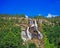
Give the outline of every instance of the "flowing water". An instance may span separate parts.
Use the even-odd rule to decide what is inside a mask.
[[[29,32],[29,27],[30,29],[29,25],[26,30],[27,31],[23,31],[21,32],[21,36],[23,40],[24,41],[31,40],[32,38],[32,34],[33,33]],[[38,38],[38,39],[42,39],[43,37],[42,33],[39,31],[38,30],[37,21],[35,20],[33,24],[33,20],[28,21],[30,22],[31,27],[35,27],[36,32],[37,30],[38,36],[37,34]]]

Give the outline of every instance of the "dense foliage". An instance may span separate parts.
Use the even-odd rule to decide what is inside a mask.
[[[23,45],[23,42],[21,38],[21,30],[20,26],[17,26],[14,24],[18,23],[18,19],[14,20],[15,19],[10,20],[1,18],[1,16],[4,17],[2,16],[8,17],[8,15],[6,14],[2,15],[0,15],[0,48],[28,48],[26,47],[32,48],[36,48],[36,45],[33,43]],[[42,32],[44,36],[44,40],[45,48],[60,48],[60,17],[58,16],[59,17],[50,18],[46,18],[39,16],[40,17],[36,17],[34,18],[41,19],[39,18],[44,19],[45,19],[53,23],[54,24],[49,24],[46,22],[41,23],[43,24],[39,24],[40,26],[41,31],[40,29],[41,33]],[[20,14],[20,17],[23,16],[24,17],[23,13],[21,16]],[[16,15],[17,19],[19,16],[19,15]],[[10,15],[13,16],[15,15]],[[22,22],[21,21],[21,23],[22,23]]]
[[[43,31],[45,34],[47,39],[47,37],[50,45],[50,48],[60,48],[60,25],[58,24],[56,22],[60,23],[60,21],[57,21],[57,20],[60,20],[57,18],[57,20],[55,18],[53,23],[54,23],[54,25],[52,24],[51,25],[48,25],[46,22],[45,23],[43,23],[44,26],[42,27]],[[53,20],[53,19],[52,19]],[[55,21],[56,20],[56,21]]]
[[[22,40],[20,36],[21,31],[20,27],[14,25],[14,24],[13,20],[9,20],[11,21],[5,19],[5,20],[1,18],[0,19],[0,48],[11,48],[9,47],[15,48],[19,48],[17,47],[21,46],[22,42]]]
[[[31,47],[35,48],[36,46],[36,45],[32,43],[31,42],[28,46],[28,43],[24,45],[23,44],[23,40],[21,38],[21,30],[20,26],[16,26],[15,24],[17,23],[16,20],[11,19],[11,20],[0,18],[0,48],[27,48],[27,45],[29,48],[33,48]]]

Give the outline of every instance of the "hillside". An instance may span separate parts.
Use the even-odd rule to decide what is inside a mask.
[[[37,18],[32,18],[32,20],[37,20],[38,28],[39,31],[43,34],[44,38],[43,39],[38,41],[37,39],[29,40],[24,46],[23,41],[21,37],[21,31],[24,30],[29,26],[30,26],[28,23],[29,20],[28,19],[24,17],[24,14],[22,18],[22,14],[20,18],[20,16],[12,16],[2,15],[4,16],[0,16],[0,48],[28,48],[26,47],[31,48],[37,48],[38,44],[40,47],[38,48],[60,48],[60,34],[59,36],[60,30],[60,17],[51,18],[37,17],[39,18],[35,17]],[[40,41],[40,45],[39,43]]]

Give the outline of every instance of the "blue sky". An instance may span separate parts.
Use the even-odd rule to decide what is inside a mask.
[[[46,16],[50,13],[50,14],[59,15],[60,15],[60,1],[58,0],[0,0],[0,14],[25,14],[29,16],[32,16],[40,14]]]

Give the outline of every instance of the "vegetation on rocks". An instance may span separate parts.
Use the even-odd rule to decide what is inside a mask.
[[[18,19],[11,19],[10,21],[9,19],[5,19],[1,17],[9,17],[7,14],[4,14],[4,15],[0,15],[0,48],[27,48],[27,44],[23,45],[23,40],[21,39],[21,27],[20,26],[16,26],[16,24],[22,24],[16,21],[18,21]],[[39,26],[40,28],[39,28],[42,33],[44,35],[43,41],[44,41],[44,46],[45,48],[60,48],[60,16],[54,17],[54,18],[44,18],[44,17],[42,17],[41,16],[37,18],[36,16],[35,19],[40,19],[41,18],[41,19],[44,19],[52,23],[52,24],[49,24],[47,22],[44,22],[42,24],[39,24],[40,26]],[[36,45],[34,43],[30,43],[28,45],[29,48],[36,48]],[[23,14],[19,16],[19,15],[17,15],[15,16],[17,18],[17,17],[20,17],[21,18],[23,16],[25,18],[25,16]],[[11,17],[15,15],[10,16]],[[22,20],[23,23],[25,20],[24,21]],[[21,16],[21,17],[20,16]]]

